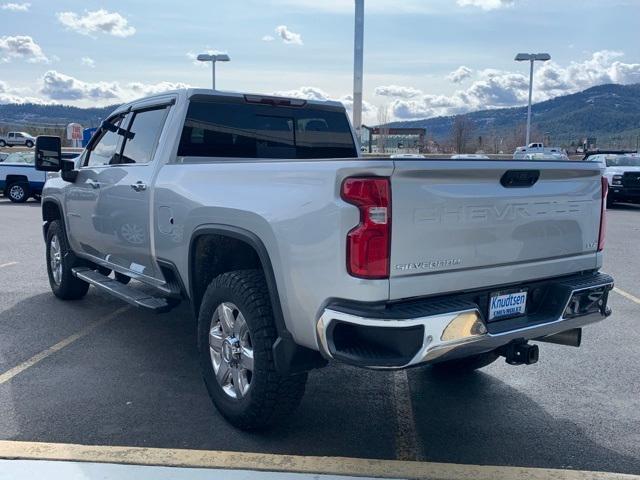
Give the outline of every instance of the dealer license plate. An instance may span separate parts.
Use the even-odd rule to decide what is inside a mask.
[[[523,315],[526,313],[527,291],[518,291],[516,292],[505,293],[499,292],[495,293],[490,296],[489,305],[489,321],[497,319]]]

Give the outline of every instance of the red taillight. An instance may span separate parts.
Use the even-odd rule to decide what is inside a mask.
[[[391,191],[389,178],[377,177],[354,177],[345,179],[342,185],[342,197],[346,202],[356,205],[360,211],[360,223],[347,234],[347,269],[350,274],[357,277],[371,279],[381,279],[389,277],[389,270],[391,234]]]
[[[598,246],[598,251],[602,251],[604,249],[606,233],[606,209],[608,190],[609,187],[607,177],[601,177],[601,212],[599,233]]]

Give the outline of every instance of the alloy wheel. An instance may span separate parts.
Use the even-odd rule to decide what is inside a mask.
[[[254,368],[253,348],[247,324],[243,315],[236,305],[230,302],[223,302],[216,308],[211,321],[209,333],[209,341],[210,355],[216,379],[218,383],[227,396],[234,399],[240,399],[246,396],[250,389]]]

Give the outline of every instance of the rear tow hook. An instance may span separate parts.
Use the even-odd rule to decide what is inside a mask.
[[[506,363],[513,365],[521,365],[525,364],[528,365],[535,364],[539,358],[539,350],[538,346],[529,344],[525,341],[513,341],[508,344],[500,348],[498,352],[500,355],[505,357]]]

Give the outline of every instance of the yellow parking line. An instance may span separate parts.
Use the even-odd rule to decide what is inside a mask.
[[[335,457],[320,457],[220,451],[111,446],[98,446],[10,441],[0,441],[0,459],[45,460],[167,466],[300,473],[439,480],[515,480],[640,480],[640,476],[627,474],[588,471],[456,464]]]
[[[2,268],[15,265],[19,263],[18,262],[12,261],[13,262],[3,263],[5,264],[0,264],[0,268]]]
[[[74,334],[64,339],[52,346],[40,352],[23,362],[0,375],[0,385],[6,383],[17,375],[40,362],[51,355],[61,350],[81,338],[85,336],[98,327],[108,322],[130,308],[128,305],[120,308],[100,319],[90,324]]]
[[[614,287],[614,292],[615,292],[631,301],[637,303],[635,304],[640,304],[640,298],[637,297],[617,287]]]

